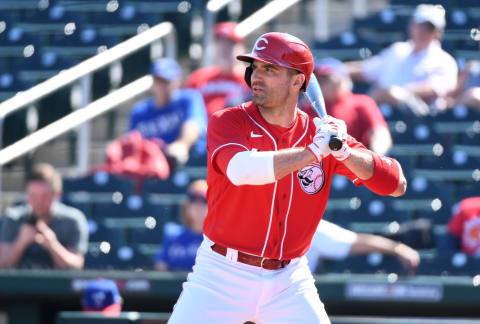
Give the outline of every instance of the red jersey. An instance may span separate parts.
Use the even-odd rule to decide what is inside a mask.
[[[247,150],[274,151],[289,148],[308,146],[313,140],[316,129],[312,119],[304,112],[298,109],[294,124],[288,128],[271,125],[264,120],[255,104],[249,102],[239,106],[216,112],[210,118],[207,133],[208,165],[207,182],[208,215],[205,220],[203,230],[207,237],[219,244],[244,252],[265,257],[286,260],[299,257],[306,253],[326,206],[332,178],[335,173],[347,176],[356,183],[360,183],[354,174],[340,162],[329,156],[319,163],[315,162],[270,184],[262,185],[248,185],[234,186],[225,174],[229,161],[236,153]],[[365,147],[350,136],[347,143],[353,148]]]
[[[333,105],[326,105],[326,110],[329,115],[338,119],[344,120],[347,126],[347,133],[368,147],[370,144],[370,139],[373,129],[379,126],[383,126],[388,128],[387,124],[377,104],[371,97],[360,94],[355,94],[351,92],[347,92]],[[306,103],[301,105],[303,110],[313,117],[318,117],[309,104],[305,102]]]
[[[478,255],[480,252],[480,197],[471,197],[461,201],[459,208],[448,224],[448,231],[453,235],[461,239],[461,248],[463,252],[473,255]]]
[[[220,69],[216,66],[197,69],[188,77],[186,86],[197,89],[202,93],[207,109],[208,117],[216,111],[227,107],[236,105],[250,98],[250,90],[246,84],[243,75],[226,75],[222,74]]]

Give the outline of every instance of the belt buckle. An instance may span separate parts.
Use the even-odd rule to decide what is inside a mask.
[[[268,259],[269,258],[263,257],[262,258],[260,266],[261,268],[265,268],[263,266],[264,261]]]

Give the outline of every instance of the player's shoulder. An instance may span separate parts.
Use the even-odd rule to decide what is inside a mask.
[[[250,103],[244,103],[233,107],[229,107],[222,109],[219,110],[213,113],[210,118],[216,121],[223,121],[244,120],[248,118],[248,114],[247,111],[250,107]]]

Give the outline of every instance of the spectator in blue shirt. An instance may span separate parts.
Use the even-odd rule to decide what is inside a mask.
[[[195,261],[197,250],[203,239],[202,228],[204,220],[207,214],[207,202],[206,197],[207,185],[206,180],[197,180],[191,183],[187,191],[187,198],[181,209],[181,215],[183,226],[167,224],[165,228],[165,236],[161,248],[155,257],[154,264],[156,270],[165,271],[169,270],[178,271],[191,271]]]
[[[138,103],[134,107],[131,113],[129,131],[138,130],[145,138],[159,140],[166,155],[171,158],[178,164],[183,164],[189,159],[189,151],[199,138],[206,130],[206,108],[201,94],[193,89],[180,89],[181,81],[181,69],[177,62],[170,58],[162,58],[153,63],[151,70],[154,81],[151,91],[153,96]]]

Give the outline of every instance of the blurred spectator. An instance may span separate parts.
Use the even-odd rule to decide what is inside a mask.
[[[171,226],[167,225],[163,242],[160,250],[154,259],[155,269],[162,271],[169,270],[175,270],[190,271],[194,264],[197,250],[203,239],[202,228],[204,220],[207,214],[207,202],[206,198],[207,184],[203,179],[192,182],[187,189],[187,199],[182,206],[181,211],[181,216],[184,226]]]
[[[467,63],[464,69],[459,72],[458,83],[456,89],[450,93],[447,99],[448,105],[449,107],[453,107],[457,105],[464,105],[466,106],[480,109],[480,60],[472,60]],[[479,44],[480,47],[480,41]]]
[[[403,109],[409,109],[416,115],[423,116],[431,113],[438,109],[446,109],[445,96],[456,87],[457,79],[457,66],[455,60],[446,52],[441,47],[440,41],[445,27],[445,11],[442,6],[422,4],[416,7],[409,26],[409,34],[410,40],[406,42],[396,42],[377,55],[364,61],[349,62],[347,66],[354,81],[363,80],[373,84],[370,94],[377,103],[385,103]]]
[[[84,255],[87,251],[88,239],[88,231],[86,219],[82,212],[74,208],[66,206],[58,201],[62,190],[62,182],[60,174],[49,164],[36,164],[27,179],[26,190],[29,203],[8,208],[5,214],[0,235],[0,267],[7,268],[41,268],[80,269],[84,266]]]
[[[310,249],[306,255],[308,259],[310,269],[313,273],[317,267],[318,262],[320,258],[340,260],[346,259],[349,255],[362,254],[366,254],[375,252],[395,256],[410,272],[414,273],[420,262],[420,257],[417,251],[404,244],[377,235],[361,233],[356,233],[329,222],[325,220],[321,220],[313,238]]]
[[[151,70],[154,81],[151,91],[154,96],[136,104],[131,113],[129,130],[138,130],[146,139],[157,139],[168,157],[173,158],[176,163],[183,164],[188,160],[191,147],[206,130],[206,122],[205,105],[199,92],[192,89],[179,89],[181,82],[181,69],[177,62],[170,58],[163,58],[153,63]]]
[[[480,256],[480,196],[476,197],[472,197],[464,199],[460,202],[457,210],[452,217],[448,225],[448,231],[449,239],[447,248],[458,250],[473,256]]]
[[[238,35],[235,31],[237,24],[233,22],[222,22],[216,24],[214,30],[214,41],[215,65],[198,69],[192,72],[187,81],[187,86],[198,89],[202,94],[206,103],[208,116],[218,110],[228,107],[232,107],[245,101],[250,97],[250,90],[247,86],[244,80],[244,74],[245,68],[242,62],[236,60],[236,56],[245,52],[244,38]]]
[[[392,145],[392,138],[386,122],[379,108],[373,99],[365,95],[352,93],[352,82],[349,76],[346,66],[339,60],[332,58],[326,58],[317,62],[314,72],[319,82],[325,101],[327,113],[334,117],[345,121],[349,134],[361,142],[370,149],[380,154],[384,154],[388,152]],[[309,104],[305,102],[301,107],[314,118],[316,114]]]
[[[121,313],[122,303],[123,301],[120,295],[117,284],[113,280],[101,278],[92,280],[87,284],[82,301],[83,311],[88,312],[101,312],[108,317],[117,317]]]

